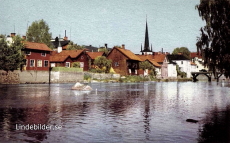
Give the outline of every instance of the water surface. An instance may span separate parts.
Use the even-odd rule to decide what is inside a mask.
[[[163,142],[167,143],[176,142],[180,143],[191,142],[205,142],[215,140],[225,142],[229,141],[227,134],[230,135],[230,124],[228,120],[230,117],[230,92],[229,83],[203,82],[146,82],[144,83],[93,83],[89,84],[94,90],[90,92],[76,91],[70,89],[73,84],[31,84],[9,85],[0,85],[0,140],[4,142],[11,142],[15,141],[24,142]],[[49,130],[29,130],[17,129],[16,126],[25,125],[39,125],[38,124],[61,128],[53,128]],[[189,118],[200,120],[196,124],[185,121]],[[213,131],[223,131],[227,132],[226,135],[213,133]],[[210,139],[209,135],[215,136]]]

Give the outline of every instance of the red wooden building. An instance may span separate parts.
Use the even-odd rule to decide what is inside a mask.
[[[139,67],[139,62],[143,61],[137,56],[129,50],[125,49],[125,47],[126,46],[122,45],[122,48],[114,47],[111,51],[107,57],[107,58],[112,60],[112,67],[116,73],[123,75],[139,75],[138,71]]]
[[[26,42],[24,43],[25,47],[25,48],[21,50],[24,52],[26,61],[26,64],[23,69],[26,70],[33,70],[44,71],[48,71],[50,66],[49,64],[50,56],[52,50],[46,45],[44,43]]]
[[[84,71],[88,71],[89,69],[89,60],[87,54],[86,55],[87,50],[83,49],[85,50],[64,50],[58,53],[57,51],[53,51],[50,59],[51,63],[51,66],[54,67],[71,67],[73,62],[78,62],[80,63],[80,67],[83,68]]]

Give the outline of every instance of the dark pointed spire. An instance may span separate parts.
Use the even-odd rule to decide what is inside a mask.
[[[144,50],[147,51],[145,50],[149,51],[149,38],[148,31],[147,18],[146,21],[146,26],[145,35],[145,39]]]
[[[143,51],[142,46],[142,42],[141,45],[141,53]]]

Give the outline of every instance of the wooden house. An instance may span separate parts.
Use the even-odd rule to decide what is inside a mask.
[[[44,71],[48,71],[50,66],[50,59],[51,51],[52,51],[46,44],[42,43],[28,42],[26,42],[24,43],[25,47],[26,48],[22,49],[23,53],[25,54],[26,64],[23,69],[26,70],[33,70]]]
[[[83,68],[84,71],[88,71],[89,69],[89,61],[88,57],[86,53],[86,50],[64,50],[60,52],[56,51],[53,51],[50,59],[52,67],[71,67],[73,62],[78,62],[80,63],[80,67]]]
[[[113,48],[108,55],[107,58],[112,60],[112,67],[116,73],[123,75],[139,75],[138,71],[139,67],[139,62],[142,61],[141,59],[129,50],[125,49],[125,45],[122,45],[122,48],[116,47]]]
[[[87,55],[89,60],[89,69],[93,68],[94,66],[94,61],[97,57],[101,56],[105,56],[105,53],[103,52],[86,52]]]

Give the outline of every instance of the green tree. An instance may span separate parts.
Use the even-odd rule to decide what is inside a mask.
[[[104,56],[98,56],[94,61],[94,65],[99,67],[101,69],[106,68],[103,70],[107,73],[108,73],[111,67],[111,65],[112,61],[108,59]]]
[[[179,54],[177,53],[182,53],[186,58],[190,59],[190,53],[191,53],[187,47],[179,47],[181,48],[178,47],[174,49],[172,53],[174,55]]]
[[[200,4],[196,5],[196,9],[197,9],[202,20],[206,22],[206,25],[200,29],[201,33],[200,37],[197,38],[197,44],[196,44],[198,52],[201,51],[204,61],[205,66],[209,67],[209,70],[213,71],[215,77],[217,71],[224,72],[225,76],[228,77],[230,76],[230,1],[228,0],[200,0]]]
[[[99,48],[98,51],[100,52],[104,52],[106,56],[107,54],[108,56],[109,50],[107,48],[103,47],[101,48]]]
[[[176,65],[177,76],[181,76],[181,78],[187,77],[187,73],[180,71],[179,67],[180,66]]]
[[[145,70],[147,69],[151,71],[150,72],[151,74],[149,75],[156,76],[157,73],[154,66],[151,64],[149,63],[151,62],[146,61],[141,62],[139,64],[139,68]]]
[[[81,50],[85,48],[86,47],[75,44],[71,41],[70,41],[67,47],[67,50]]]
[[[26,37],[27,35],[27,41],[33,42],[44,43],[48,46],[48,47],[53,48],[51,43],[50,41],[52,37],[52,35],[53,34],[49,33],[49,27],[47,23],[42,19],[42,20],[35,21],[31,24],[32,25],[28,27]]]
[[[8,72],[9,71],[13,71],[19,69],[21,65],[25,64],[24,57],[25,56],[21,53],[21,49],[25,48],[24,47],[22,40],[23,39],[19,36],[15,36],[14,38],[13,36],[13,42],[11,43],[7,43],[5,37],[1,38],[0,39],[0,69]]]

